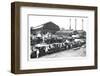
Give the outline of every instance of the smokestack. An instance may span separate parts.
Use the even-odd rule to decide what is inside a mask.
[[[75,30],[77,30],[77,19],[75,17]]]
[[[69,30],[71,30],[71,17],[69,20],[70,26],[69,25]]]
[[[83,29],[84,20],[82,18],[82,31]]]

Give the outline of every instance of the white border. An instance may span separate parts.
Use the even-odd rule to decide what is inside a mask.
[[[63,9],[49,8],[33,7],[21,7],[20,10],[20,15],[21,19],[20,24],[20,32],[21,30],[20,37],[21,42],[20,40],[21,47],[20,50],[20,65],[21,63],[20,68],[21,70],[30,69],[35,69],[50,68],[64,67],[68,67],[83,66],[88,66],[92,65],[90,66],[94,65],[94,11],[82,10],[77,10]],[[87,46],[86,50],[87,52],[87,56],[85,57],[79,57],[75,58],[77,57],[72,58],[74,57],[69,58],[68,56],[68,58],[50,59],[44,59],[42,60],[36,59],[32,61],[28,61],[27,58],[27,32],[29,29],[27,31],[27,14],[42,14],[46,15],[44,14],[49,15],[68,15],[72,16],[70,15],[79,16],[88,16],[88,22],[89,22],[86,30],[87,34],[87,38],[86,43],[87,41]]]

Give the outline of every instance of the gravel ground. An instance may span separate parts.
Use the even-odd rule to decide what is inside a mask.
[[[82,47],[78,49],[73,50],[75,49],[66,50],[61,52],[60,52],[48,55],[41,57],[42,58],[56,58],[61,57],[59,58],[64,57],[82,57],[86,56],[86,48],[82,48]]]

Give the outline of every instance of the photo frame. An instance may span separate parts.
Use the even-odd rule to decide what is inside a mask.
[[[11,3],[11,72],[17,74],[32,73],[49,72],[64,71],[83,70],[93,69],[97,69],[97,21],[97,7],[93,6],[86,6],[72,5],[54,4],[40,3],[18,2],[15,2]]]

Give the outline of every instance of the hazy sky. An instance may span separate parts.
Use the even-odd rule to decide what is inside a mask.
[[[79,17],[68,17],[54,16],[42,16],[30,15],[29,18],[29,24],[28,22],[29,26],[37,27],[36,26],[49,22],[50,21],[51,21],[59,26],[60,28],[69,29],[70,23],[70,18],[71,20],[71,28],[74,29],[75,29],[75,18],[77,20],[76,23],[77,24],[76,28],[77,30],[81,30],[82,28],[82,20],[83,18],[83,30],[86,30],[86,26],[88,25],[88,18],[84,18],[80,17],[82,18]]]

